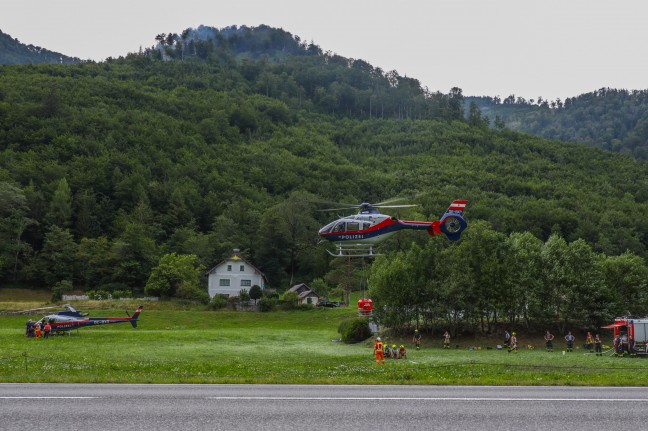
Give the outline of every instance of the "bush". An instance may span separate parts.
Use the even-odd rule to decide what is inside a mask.
[[[86,292],[86,295],[92,300],[103,300],[112,299],[112,295],[108,292],[104,290],[91,290]]]
[[[263,297],[258,302],[260,309],[261,312],[269,312],[274,310],[277,304],[277,302],[276,298],[267,297]]]
[[[282,298],[282,308],[286,310],[292,310],[297,308],[298,303],[299,299],[298,295],[294,292],[288,291],[283,294],[281,300]]]
[[[63,294],[71,291],[73,287],[71,282],[68,280],[63,280],[55,284],[52,289],[52,301],[57,302],[62,300],[62,296]]]
[[[250,296],[247,290],[246,289],[242,289],[239,293],[239,300],[240,304],[245,305],[247,305],[250,301]]]
[[[132,297],[132,295],[131,291],[121,290],[116,290],[112,292],[112,297],[113,299],[130,298]]]
[[[211,310],[218,310],[226,307],[227,305],[227,298],[222,295],[218,294],[213,298],[211,300],[208,307]]]
[[[341,322],[338,328],[338,333],[340,333],[343,342],[348,344],[361,342],[372,336],[368,321],[367,319],[358,317],[353,319],[345,320]]]
[[[116,282],[114,283],[107,283],[96,286],[95,290],[99,290],[109,292],[124,291],[128,292],[127,295],[122,295],[122,297],[133,297],[132,289],[128,285],[121,283]]]
[[[240,303],[240,298],[235,296],[233,297],[232,298],[231,296],[227,298],[227,304],[229,308],[235,311],[238,310],[238,307]]]
[[[183,285],[178,288],[176,292],[176,297],[182,299],[198,302],[202,304],[209,304],[211,299],[207,291],[200,288],[188,285]]]

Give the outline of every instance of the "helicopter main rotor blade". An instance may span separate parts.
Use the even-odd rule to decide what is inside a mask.
[[[407,198],[395,198],[380,202],[371,205],[375,206],[389,204],[405,200]]]
[[[414,207],[418,206],[414,204],[409,204],[407,205],[373,205],[374,208],[404,208]]]
[[[360,208],[360,206],[358,205],[350,205],[350,206],[334,208],[331,208],[318,210],[316,210],[320,212],[333,211],[345,210],[349,209]]]

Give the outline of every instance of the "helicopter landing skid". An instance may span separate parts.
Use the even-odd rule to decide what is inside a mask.
[[[339,242],[337,245],[336,253],[326,250],[330,255],[336,257],[373,257],[381,255],[374,252],[373,246],[369,246],[365,244],[347,244],[343,245]]]

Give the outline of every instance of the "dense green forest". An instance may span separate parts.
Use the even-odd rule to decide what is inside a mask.
[[[630,90],[603,88],[596,91],[561,100],[550,101],[539,98],[535,100],[528,100],[512,95],[502,100],[497,97],[470,97],[465,100],[466,105],[474,104],[493,126],[525,132],[549,139],[583,143],[595,147],[635,157],[644,160],[648,160],[648,90]]]
[[[129,290],[140,293],[161,257],[170,253],[197,255],[196,263],[210,269],[234,248],[239,248],[268,276],[269,285],[282,291],[299,281],[315,284],[320,290],[352,289],[370,278],[378,289],[385,263],[376,262],[374,275],[368,276],[361,263],[332,259],[317,239],[317,229],[338,216],[319,211],[322,202],[375,202],[395,197],[406,197],[419,206],[394,213],[408,219],[437,219],[454,198],[468,199],[468,232],[457,245],[416,232],[404,232],[380,246],[383,253],[397,261],[421,249],[436,249],[439,256],[479,246],[496,258],[468,262],[465,254],[455,259],[463,285],[447,269],[419,276],[449,288],[475,292],[508,289],[492,272],[487,278],[478,267],[478,262],[504,262],[504,244],[518,234],[530,235],[542,244],[576,243],[600,262],[625,256],[633,262],[632,274],[642,274],[648,254],[648,208],[647,165],[632,158],[574,144],[550,141],[509,130],[491,130],[478,110],[464,119],[462,90],[453,88],[446,94],[428,92],[417,80],[376,68],[361,60],[342,58],[281,30],[264,27],[211,30],[201,39],[189,30],[181,35],[158,35],[156,47],[105,62],[68,65],[0,66],[0,282],[66,290]],[[491,300],[500,315],[519,321],[520,309],[502,306],[502,294]],[[604,314],[630,311],[627,296],[613,298],[614,303]],[[644,303],[645,278],[635,277],[637,304]],[[493,316],[486,304],[470,316]],[[588,271],[590,261],[576,264],[574,271]],[[529,266],[521,256],[515,265]],[[524,281],[540,279],[528,274]]]

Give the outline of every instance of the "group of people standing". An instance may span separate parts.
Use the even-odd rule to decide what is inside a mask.
[[[591,332],[587,332],[585,340],[585,349],[591,352],[593,348],[597,356],[602,356],[602,342],[601,338],[599,334],[592,336]],[[569,330],[564,338],[566,345],[566,352],[572,352],[574,348],[575,336]],[[552,352],[554,347],[553,342],[555,336],[547,329],[544,336],[547,351]]]
[[[395,344],[390,351],[389,346],[385,346],[378,336],[374,344],[374,349],[376,356],[376,364],[382,361],[383,365],[385,357],[391,357],[400,358],[405,356],[401,354],[400,356]],[[587,332],[585,340],[585,349],[590,353],[593,349],[597,357],[602,355],[602,341],[599,334],[592,336],[591,332]],[[510,332],[505,329],[505,335],[504,345],[508,350],[509,353],[513,352],[518,353],[518,341],[516,332]],[[553,352],[555,336],[547,329],[544,335],[547,352]],[[569,331],[564,337],[566,348],[566,352],[573,352],[576,337]],[[422,336],[417,328],[412,336],[412,341],[417,350],[421,348]],[[444,349],[451,349],[451,334],[446,330],[442,336]],[[404,351],[404,346],[401,344],[401,350]],[[615,348],[617,347],[617,340],[615,340]],[[620,338],[618,345],[622,345]]]
[[[385,364],[385,358],[401,359],[406,358],[407,353],[404,345],[401,345],[399,349],[395,344],[390,347],[382,341],[380,337],[376,337],[374,344],[374,351],[376,359],[376,364]],[[417,328],[413,334],[412,341],[417,351],[421,349],[422,335]],[[450,349],[451,334],[446,330],[442,337],[444,349]]]
[[[26,324],[26,336],[36,338],[48,338],[51,332],[51,326],[49,321],[42,322],[38,321],[35,322],[29,319]]]
[[[385,358],[398,359],[406,359],[407,353],[404,345],[401,345],[399,349],[394,343],[391,348],[387,345],[383,343],[380,337],[377,337],[374,346],[374,350],[376,358],[376,364],[385,364]]]

